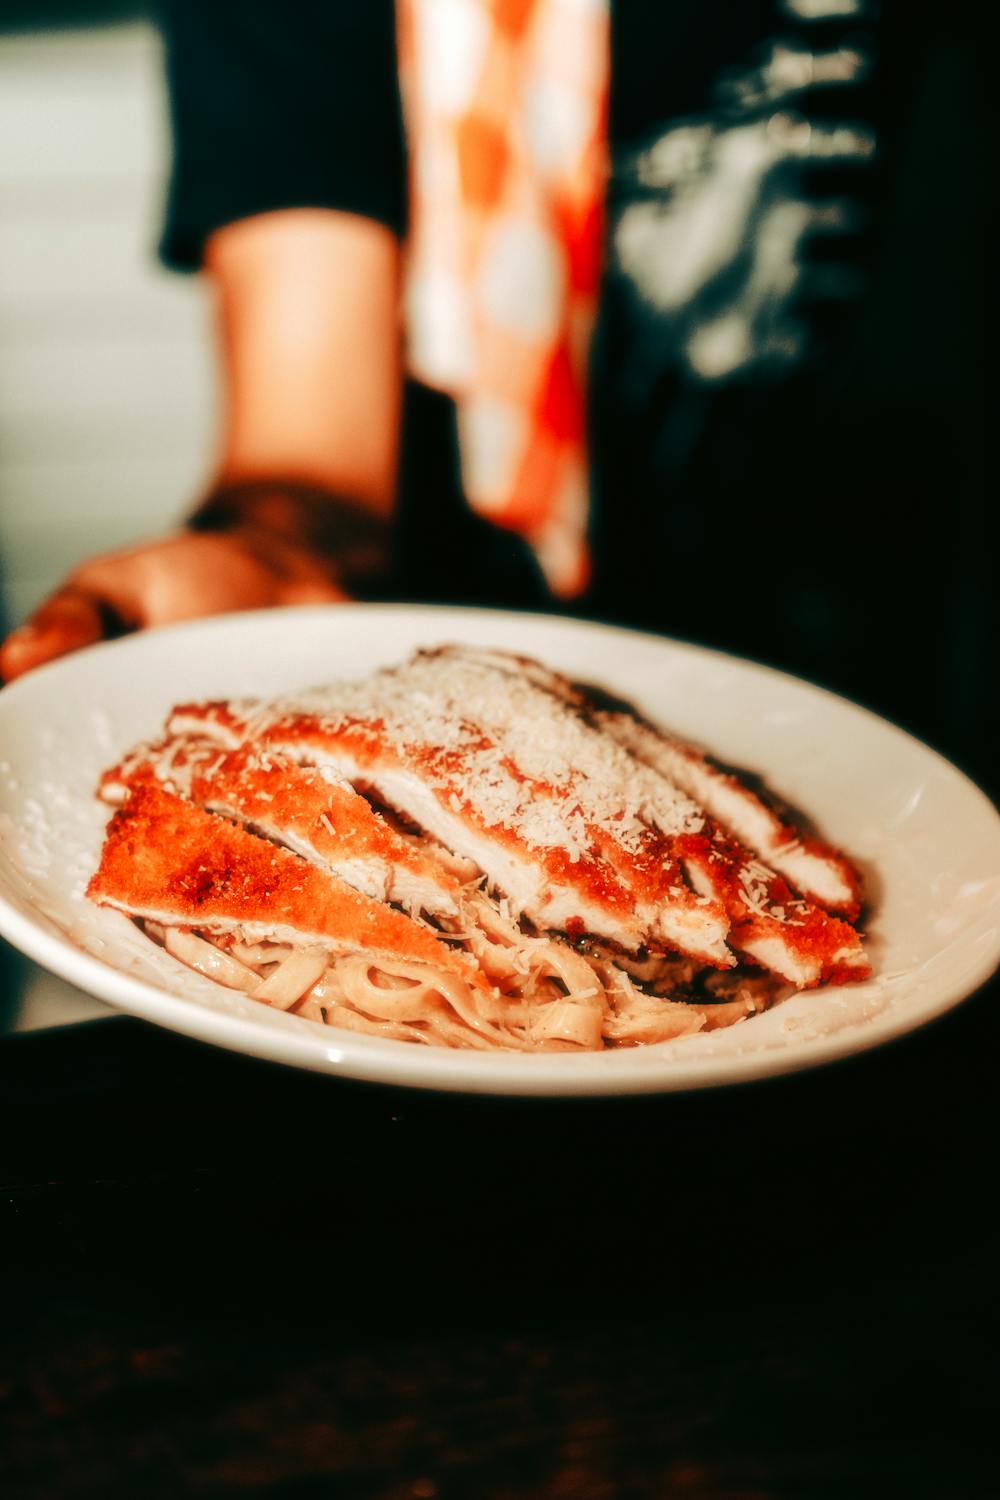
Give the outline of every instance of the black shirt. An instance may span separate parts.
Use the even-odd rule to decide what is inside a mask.
[[[868,700],[919,729],[927,692],[950,703],[965,758],[974,760],[986,726],[977,681],[993,662],[982,492],[968,473],[968,441],[975,442],[975,282],[967,262],[976,227],[976,159],[967,142],[974,35],[928,1],[882,6],[882,17],[796,23],[776,0],[622,0],[612,5],[609,254],[592,370],[595,583],[582,610],[756,656]],[[286,207],[320,206],[357,213],[406,233],[406,153],[397,79],[393,6],[387,1],[167,0],[164,9],[175,146],[162,255],[173,267],[196,268],[211,231],[241,217]],[[748,213],[738,253],[678,316],[658,316],[616,252],[616,226],[636,194],[642,149],[685,131],[718,144],[727,132],[767,116],[767,66],[783,43],[821,54],[858,45],[873,61],[852,86],[812,87],[790,104],[816,127],[858,126],[879,140],[873,159],[801,172],[794,193],[806,208],[847,196],[857,211],[851,232],[812,237],[804,249],[812,268],[763,330],[802,326],[809,336],[795,353],[762,356],[723,380],[702,380],[682,355],[683,341],[749,286],[764,232]],[[398,592],[406,597],[551,606],[525,544],[473,517],[461,499],[451,402],[410,383],[404,409]],[[674,184],[652,206],[668,223],[684,193]],[[803,296],[828,263],[831,295]]]

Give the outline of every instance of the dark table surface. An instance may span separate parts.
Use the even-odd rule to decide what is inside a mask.
[[[367,1500],[646,1500],[759,1500],[854,1496],[983,1497],[998,1493],[998,1076],[1000,986],[996,981],[947,1017],[888,1047],[814,1072],[725,1090],[652,1099],[532,1102],[438,1096],[343,1082],[228,1055],[122,1017],[0,1043],[5,1358],[0,1395],[0,1488],[6,1497],[176,1496]]]

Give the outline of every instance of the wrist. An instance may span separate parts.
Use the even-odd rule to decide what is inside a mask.
[[[390,568],[391,534],[388,520],[361,504],[319,488],[296,482],[275,480],[220,485],[201,502],[185,523],[189,530],[232,535],[244,547],[290,577],[305,569],[318,572],[347,593],[362,595],[383,585]]]

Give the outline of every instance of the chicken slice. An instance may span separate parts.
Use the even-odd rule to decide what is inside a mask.
[[[861,876],[844,854],[821,840],[804,836],[734,773],[714,764],[703,752],[668,735],[631,714],[622,712],[597,712],[594,720],[645,764],[661,772],[700,803],[713,818],[787,880],[797,893],[821,908],[853,921],[860,913],[863,897]]]
[[[863,903],[863,883],[860,873],[842,852],[821,839],[806,837],[737,774],[714,763],[704,752],[642,719],[636,712],[625,709],[604,710],[592,700],[586,689],[536,660],[494,649],[447,646],[437,650],[443,656],[472,660],[512,675],[522,675],[582,711],[643,763],[660,773],[702,807],[723,830],[768,863],[802,898],[850,922],[856,919]]]
[[[413,914],[423,912],[436,917],[457,917],[463,892],[459,881],[440,862],[397,832],[349,784],[326,769],[309,769],[274,753],[251,746],[221,751],[217,743],[190,735],[178,735],[135,750],[101,778],[100,796],[113,803],[121,803],[132,786],[152,782],[168,787],[203,808],[241,822],[252,831],[286,847],[374,899],[394,902]]]
[[[469,660],[498,673],[527,679],[613,737],[645,765],[704,805],[706,814],[702,833],[681,835],[674,847],[693,888],[720,901],[730,918],[729,945],[738,954],[801,988],[824,982],[859,980],[872,972],[858,933],[827,908],[839,909],[833,896],[840,895],[845,914],[856,916],[860,900],[860,878],[843,855],[818,841],[799,841],[796,852],[790,847],[797,836],[738,777],[715,768],[702,754],[639,720],[633,713],[601,711],[583,689],[538,661],[488,648],[439,647],[435,655],[453,660]],[[743,838],[749,818],[725,816],[733,806],[757,819],[750,827],[765,844],[763,818],[781,830],[783,860],[762,863],[754,840]],[[831,900],[822,902],[800,898],[808,874]],[[699,774],[682,780],[674,772],[679,765],[685,773],[693,766]],[[799,877],[798,884],[787,879],[786,863]]]
[[[350,887],[294,853],[277,846],[151,782],[137,786],[111,820],[98,866],[86,893],[95,902],[168,927],[194,928],[214,935],[232,934],[242,943],[271,942],[326,950],[332,955],[355,954],[424,964],[487,990],[489,982],[469,957],[446,946],[428,927]]]
[[[796,896],[784,879],[736,843],[717,834],[713,841],[693,837],[686,840],[685,869],[694,886],[719,899],[730,919],[729,944],[742,958],[802,989],[821,984],[866,979],[872,971],[859,934],[847,922]]]

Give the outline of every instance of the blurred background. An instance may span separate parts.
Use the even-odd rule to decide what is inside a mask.
[[[160,44],[150,5],[74,0],[0,0],[0,624],[14,625],[81,556],[154,533],[176,519],[199,492],[210,467],[216,404],[207,297],[199,278],[173,275],[156,262],[170,147]],[[836,443],[786,488],[816,486],[834,508],[811,521],[813,542],[841,546],[854,572],[840,597],[852,626],[824,618],[822,590],[802,593],[798,647],[779,654],[748,638],[742,649],[809,675],[888,714],[953,758],[995,796],[997,791],[997,612],[992,515],[985,488],[985,206],[989,196],[979,7],[915,0],[893,7],[892,49],[881,79],[889,107],[891,172],[883,180],[885,231],[865,312],[844,342],[838,371],[823,391]],[[44,1024],[97,1009],[7,951],[6,1026]],[[707,529],[698,501],[707,469],[697,459],[674,494],[673,541],[704,551]],[[619,8],[622,26],[636,25],[662,6],[633,3]],[[679,612],[678,633],[699,639],[689,600]],[[716,446],[708,455],[711,482],[725,486]]]
[[[154,531],[173,520],[204,479],[213,424],[211,355],[202,287],[159,268],[155,255],[168,155],[167,122],[159,38],[142,4],[6,3],[0,4],[0,601],[5,627],[21,618],[80,557]]]
[[[213,366],[205,291],[197,278],[178,277],[159,266],[155,256],[168,163],[168,124],[160,40],[147,5],[124,3],[32,3],[0,3],[0,614],[4,631],[23,617],[79,558],[155,532],[173,522],[205,482],[214,430]],[[0,960],[0,1029],[31,1028],[100,1013],[105,1009],[4,947]]]

